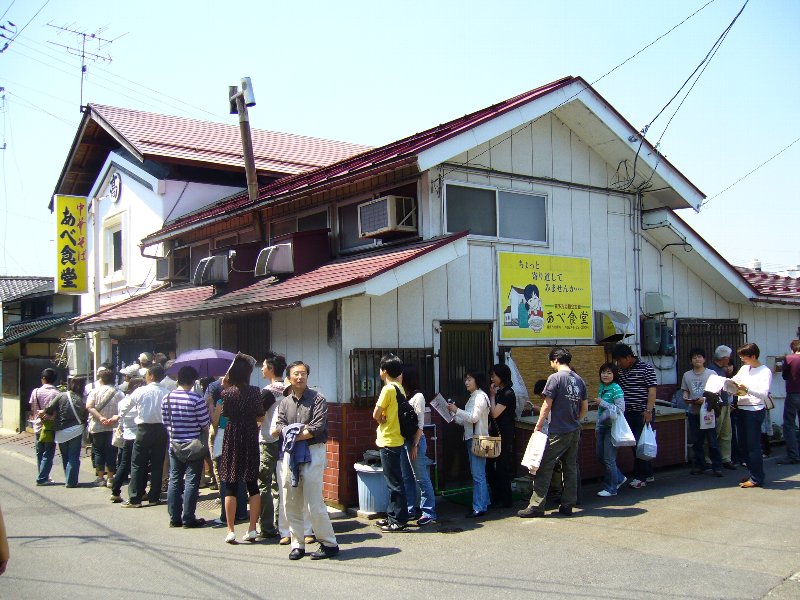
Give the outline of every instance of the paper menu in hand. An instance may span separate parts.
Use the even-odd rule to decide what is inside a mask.
[[[447,407],[448,403],[443,396],[439,392],[430,402],[430,406],[436,410],[442,417],[445,421],[449,423],[453,421],[454,419],[453,415],[450,412]]]
[[[736,382],[730,379],[725,378],[715,373],[713,373],[706,382],[704,387],[705,391],[711,392],[717,394],[723,391],[733,394],[736,394],[738,388]]]

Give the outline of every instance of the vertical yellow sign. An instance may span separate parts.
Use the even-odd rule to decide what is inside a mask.
[[[78,294],[87,292],[86,213],[86,197],[74,196],[56,195],[56,237],[57,261],[56,292],[67,294]]]
[[[507,252],[498,252],[499,296],[501,340],[552,339],[589,339],[593,338],[592,321],[591,272],[589,259]]]

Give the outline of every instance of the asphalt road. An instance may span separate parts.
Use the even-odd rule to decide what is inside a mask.
[[[96,488],[35,487],[33,452],[28,437],[0,435],[0,500],[10,539],[12,556],[7,573],[0,577],[0,599],[100,598],[118,600],[152,595],[162,598],[360,598],[514,598],[544,595],[560,598],[800,598],[800,466],[777,466],[774,458],[767,461],[768,488],[741,490],[735,484],[744,473],[727,473],[724,479],[688,476],[688,468],[657,473],[657,481],[643,490],[626,489],[614,499],[597,498],[597,485],[584,485],[584,503],[570,519],[553,513],[542,519],[521,520],[511,511],[490,513],[490,518],[477,523],[461,518],[466,508],[446,501],[440,502],[441,522],[424,530],[383,535],[369,520],[345,516],[333,522],[342,551],[334,560],[289,562],[289,549],[273,541],[234,545],[224,544],[225,528],[170,529],[165,506],[126,510],[108,502],[108,491]],[[207,498],[197,516],[216,517],[214,504]],[[84,459],[80,482],[90,482],[92,473],[88,460]],[[59,456],[52,477],[64,482]]]

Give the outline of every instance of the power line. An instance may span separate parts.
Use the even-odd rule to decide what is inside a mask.
[[[46,0],[44,3],[28,22],[19,30],[9,40],[0,51],[0,53],[4,52],[22,33],[47,5],[51,0]]]
[[[52,113],[13,92],[6,90],[7,93],[12,96],[23,102],[28,106],[33,109],[43,113],[60,121],[70,126],[74,126],[76,122],[70,121]]]
[[[779,156],[781,154],[800,141],[800,136],[793,141],[778,152],[738,179],[718,193],[711,197],[706,199],[701,205],[701,208],[706,205],[712,200],[720,196],[739,183]]]

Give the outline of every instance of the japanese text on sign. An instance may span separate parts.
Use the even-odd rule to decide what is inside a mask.
[[[86,293],[87,289],[86,225],[86,197],[56,195],[56,248],[57,252],[56,273],[56,289],[57,293],[74,294]]]

